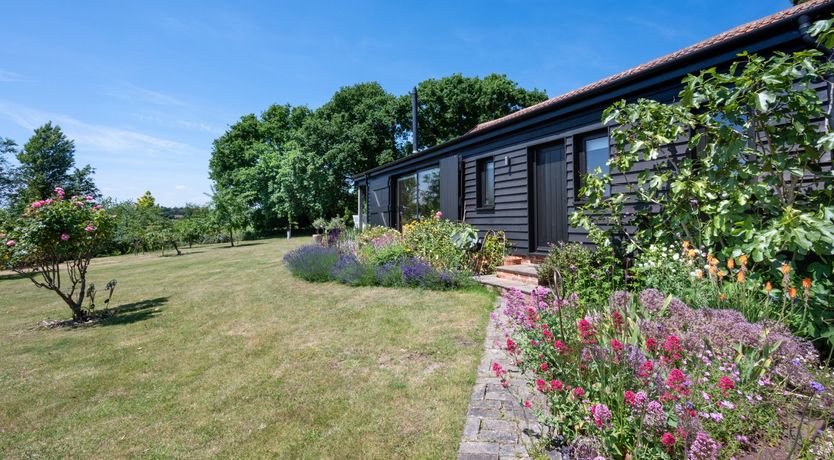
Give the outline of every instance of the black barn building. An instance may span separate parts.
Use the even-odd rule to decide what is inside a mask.
[[[744,51],[761,54],[807,48],[814,45],[805,32],[808,22],[832,16],[834,0],[813,0],[735,28],[678,51],[495,120],[480,124],[462,136],[362,173],[354,178],[359,194],[360,223],[395,227],[439,209],[446,218],[464,220],[482,231],[503,229],[518,254],[543,254],[549,243],[560,241],[585,242],[585,230],[568,226],[568,217],[575,209],[579,184],[583,174],[605,164],[612,148],[608,134],[610,128],[600,122],[602,111],[618,100],[648,98],[672,104],[682,87],[683,76],[711,67],[726,67]],[[624,191],[623,179],[614,175],[613,192]],[[686,155],[686,142],[674,146],[675,155]],[[821,90],[821,97],[827,104],[827,96]],[[824,160],[830,168],[830,155]]]

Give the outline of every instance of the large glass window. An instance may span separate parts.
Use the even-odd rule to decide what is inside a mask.
[[[440,179],[439,168],[431,168],[401,177],[397,180],[397,197],[398,219],[397,223],[400,227],[406,223],[433,215],[440,207]]]
[[[494,166],[494,158],[479,160],[477,164],[477,204],[479,208],[492,208],[495,204],[495,189]]]
[[[589,173],[593,173],[598,167],[604,175],[609,173],[609,168],[607,164],[609,157],[609,141],[607,134],[584,137],[581,141],[578,162],[578,173],[577,178],[580,179],[582,185],[584,185],[584,176]],[[610,195],[610,187],[606,191],[606,195]]]

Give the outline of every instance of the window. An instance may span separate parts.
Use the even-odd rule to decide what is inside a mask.
[[[477,208],[493,208],[495,204],[495,192],[494,188],[495,184],[494,173],[494,158],[489,158],[477,161]]]
[[[589,173],[593,173],[598,167],[604,175],[609,173],[609,166],[606,164],[609,158],[609,141],[607,133],[602,134],[599,133],[578,138],[580,140],[575,147],[577,150],[576,172],[575,177],[579,186],[584,185],[584,176]],[[605,192],[606,195],[610,195],[610,185]],[[578,199],[580,187],[576,187],[576,194]]]
[[[397,178],[397,190],[396,191],[398,224],[400,227],[405,223],[427,217],[440,209],[440,179],[439,168],[431,168]]]

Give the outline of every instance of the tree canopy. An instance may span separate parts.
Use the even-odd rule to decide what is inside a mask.
[[[99,192],[92,178],[95,171],[89,164],[79,169],[75,166],[75,143],[66,137],[60,127],[49,122],[37,128],[21,150],[15,150],[15,143],[4,139],[3,149],[8,153],[15,152],[20,165],[16,179],[17,184],[21,190],[14,206],[15,209],[20,209],[30,202],[49,196],[56,187],[62,187],[68,195],[89,195],[98,196]]]
[[[214,142],[210,165],[210,176],[217,188],[245,196],[253,227],[259,231],[274,231],[294,222],[308,224],[317,217],[349,214],[353,206],[353,175],[407,155],[412,151],[410,139],[411,120],[410,99],[407,95],[398,97],[387,92],[376,81],[341,87],[326,104],[313,111],[305,106],[271,105],[262,114],[245,114]],[[525,89],[503,75],[491,74],[484,78],[455,76],[425,81],[417,85],[420,96],[420,147],[430,146],[463,134],[481,122],[502,116],[546,99],[545,92]]]

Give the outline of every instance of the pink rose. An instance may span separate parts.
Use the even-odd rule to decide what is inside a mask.
[[[55,193],[60,196],[63,196],[65,192],[64,192],[63,188],[60,187],[56,187],[54,190]]]
[[[86,201],[91,201],[93,200],[93,196],[89,195],[88,195],[85,197]]]
[[[64,233],[62,233],[60,237],[61,241],[67,241],[71,238],[70,237],[68,234]]]
[[[96,227],[90,225],[86,226],[84,230],[87,232],[92,232],[96,229],[94,228]]]
[[[441,211],[437,211],[435,215],[435,219],[441,219],[443,217],[443,213]]]
[[[7,247],[14,247],[16,244],[17,243],[13,240],[9,240],[5,243]]]

